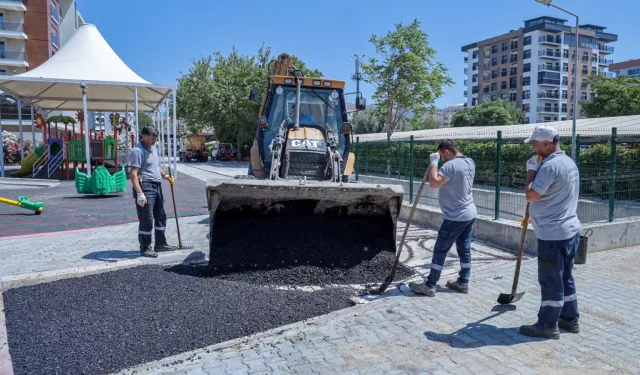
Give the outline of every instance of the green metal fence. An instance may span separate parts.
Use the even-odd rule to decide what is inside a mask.
[[[582,223],[603,222],[640,217],[640,134],[619,133],[614,127],[610,136],[581,132],[577,140],[576,162],[580,173],[580,195],[578,215]],[[516,137],[511,133],[507,138],[499,130],[494,137],[471,141],[457,140],[462,153],[472,158],[476,165],[473,194],[479,215],[497,219],[520,221],[524,214],[525,204],[524,187],[526,175],[526,160],[534,155],[531,148],[522,142],[529,134]],[[384,142],[361,142],[357,136],[355,146],[356,160],[355,171],[356,179],[363,182],[400,184],[404,187],[405,200],[412,204],[414,199],[419,199],[421,204],[438,208],[438,189],[425,188],[421,197],[415,196],[429,163],[429,154],[436,151],[437,141],[416,142],[412,135],[408,141]],[[563,137],[561,141],[562,150],[571,156],[571,138]]]

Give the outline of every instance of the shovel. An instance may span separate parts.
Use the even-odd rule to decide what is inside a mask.
[[[527,202],[525,211],[525,215],[522,224],[523,229],[522,231],[520,245],[517,260],[512,290],[510,294],[506,294],[504,293],[499,295],[497,302],[502,305],[514,303],[519,301],[523,297],[526,292],[517,293],[517,288],[519,279],[519,275],[521,266],[527,229],[529,221],[529,207],[531,203]],[[538,156],[538,161],[542,160],[540,156]]]
[[[427,168],[422,182],[418,190],[403,233],[401,240],[392,269],[390,274],[381,285],[378,290],[377,294],[382,294],[388,287],[395,277],[395,273],[397,268],[408,230],[411,224],[413,217],[415,211],[425,185],[428,179],[428,174],[429,168]]]
[[[194,249],[194,246],[183,246],[181,239],[180,231],[179,227],[178,216],[175,198],[174,188],[173,184],[170,184],[172,196],[173,205],[174,209],[174,214],[176,222],[176,224],[178,239],[179,244],[177,249],[175,250],[179,250]],[[168,172],[170,177],[172,177],[171,168],[172,167],[168,167]]]

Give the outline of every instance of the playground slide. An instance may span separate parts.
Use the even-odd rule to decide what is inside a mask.
[[[33,171],[32,168],[33,166],[39,158],[38,153],[34,152],[25,157],[22,161],[20,170],[10,173],[14,177],[21,177],[31,175]]]

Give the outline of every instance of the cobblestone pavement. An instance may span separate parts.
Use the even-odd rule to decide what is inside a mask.
[[[581,334],[571,334],[561,330],[561,340],[531,339],[518,334],[518,325],[534,323],[540,301],[536,260],[525,261],[519,287],[527,293],[512,311],[494,306],[498,293],[510,291],[513,269],[511,265],[488,269],[473,275],[469,295],[441,292],[434,298],[415,296],[402,287],[402,296],[386,298],[243,339],[206,348],[127,370],[122,374],[184,374],[195,375],[264,373],[325,374],[428,374],[537,374],[562,373],[567,374],[640,373],[640,313],[640,276],[636,270],[640,260],[640,247],[590,254],[588,264],[576,266],[575,272],[581,315]]]

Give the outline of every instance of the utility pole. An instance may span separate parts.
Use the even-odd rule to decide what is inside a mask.
[[[355,62],[355,74],[352,75],[352,79],[356,81],[356,111],[364,109],[365,103],[360,92],[360,82],[362,79],[362,75],[360,71],[361,65],[361,60],[365,55],[354,54]]]

